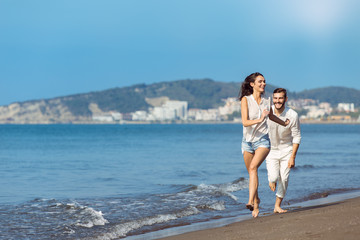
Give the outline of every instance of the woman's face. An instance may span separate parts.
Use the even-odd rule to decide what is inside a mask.
[[[257,91],[261,93],[263,93],[265,90],[266,82],[263,76],[262,77],[261,75],[256,77],[254,83],[251,83],[251,85],[255,91]]]

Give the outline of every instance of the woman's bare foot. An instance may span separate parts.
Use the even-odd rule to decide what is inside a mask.
[[[284,213],[288,211],[286,210],[285,210],[279,207],[275,207],[274,209],[274,213]]]
[[[252,204],[246,204],[246,208],[250,210],[251,211],[255,210],[254,209],[254,205]]]
[[[248,203],[247,205],[246,203],[246,208],[250,210],[251,211],[255,210],[253,209],[255,208],[259,208],[260,200],[261,199],[257,197],[255,200],[254,204]]]
[[[259,213],[259,210],[260,198],[257,197],[254,203],[254,208],[252,212],[252,216],[255,218],[258,217]]]
[[[252,210],[252,215],[254,218],[258,217],[259,213],[259,208],[254,208],[253,212]]]
[[[269,186],[272,191],[274,192],[276,189],[276,181],[275,183],[271,182],[269,182]]]

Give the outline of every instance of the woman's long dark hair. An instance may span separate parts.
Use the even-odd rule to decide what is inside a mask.
[[[264,77],[261,73],[257,72],[255,72],[246,77],[244,81],[241,86],[241,88],[239,92],[239,98],[240,102],[241,100],[244,96],[248,96],[252,94],[253,92],[253,87],[249,84],[255,82],[256,77],[260,76]]]

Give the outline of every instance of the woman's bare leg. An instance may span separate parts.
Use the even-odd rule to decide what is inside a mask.
[[[253,213],[252,212],[253,217],[257,217],[259,213],[259,209],[258,205],[259,201],[258,194],[258,168],[262,163],[264,161],[270,150],[271,149],[259,147],[255,152],[248,168],[249,176],[249,200],[248,204],[253,204],[254,208]],[[254,203],[255,198],[256,199],[256,203],[254,205]]]
[[[249,171],[250,165],[254,156],[254,153],[252,153],[244,151],[243,156],[245,165],[247,170],[249,174],[250,177],[250,175]],[[252,212],[253,210],[254,203],[253,200],[250,200],[250,197],[247,205],[246,203],[247,208],[251,210]],[[249,188],[250,190],[250,185]]]
[[[251,162],[254,156],[254,153],[247,152],[245,151],[243,155],[246,168],[249,174],[249,170]],[[257,209],[260,202],[260,198],[258,196],[258,192],[256,191],[255,197],[255,201],[253,200],[254,201],[249,200],[248,204],[246,204],[248,208],[252,211],[253,211],[254,205],[257,205]]]

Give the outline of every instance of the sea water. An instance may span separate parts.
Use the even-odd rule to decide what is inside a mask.
[[[185,124],[163,125],[0,125],[0,239],[119,239],[179,226],[250,215],[244,206],[248,199],[248,174],[245,168],[241,151],[242,128],[241,124]],[[292,204],[337,193],[358,190],[360,186],[360,125],[301,124],[302,140],[296,160],[296,167],[291,171],[288,192],[284,200],[284,208]],[[266,166],[264,162],[259,169],[259,195],[261,199],[261,214],[271,213],[276,195],[268,189]]]

